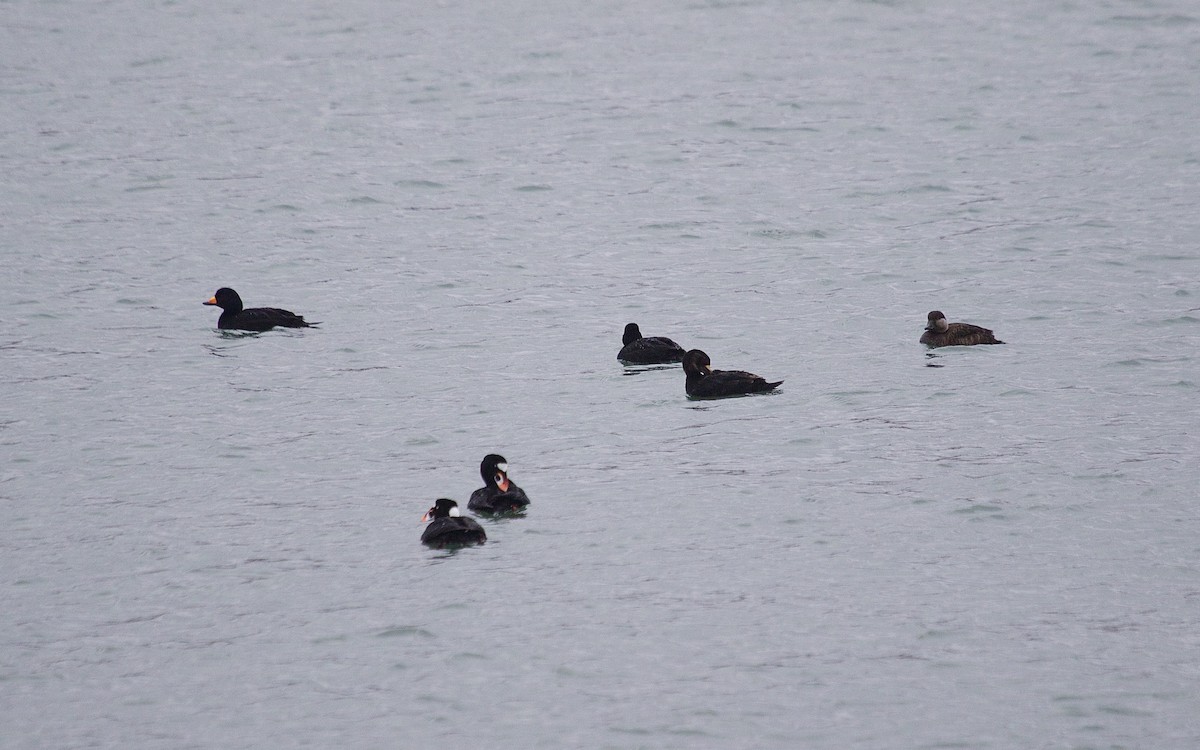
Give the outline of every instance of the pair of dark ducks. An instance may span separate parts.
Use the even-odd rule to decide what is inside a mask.
[[[643,337],[637,323],[630,323],[625,328],[622,347],[617,356],[618,360],[628,364],[666,364],[681,362],[686,377],[685,390],[689,398],[698,399],[720,398],[768,392],[779,386],[783,381],[769,382],[759,376],[743,371],[712,370],[710,357],[703,351],[696,349],[686,351],[674,341],[665,337]]]
[[[468,503],[468,509],[480,515],[494,515],[522,511],[530,502],[525,492],[508,478],[507,460],[499,454],[489,454],[482,460],[480,470],[486,486],[473,492]],[[479,544],[486,541],[486,532],[475,520],[462,516],[456,501],[440,497],[422,518],[422,522],[429,522],[421,537],[422,543],[435,548],[444,548]]]

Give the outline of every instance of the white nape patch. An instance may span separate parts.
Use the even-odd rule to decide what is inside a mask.
[[[507,470],[508,468],[507,463],[501,463],[496,464],[496,468],[501,472],[507,474]]]
[[[461,513],[458,507],[456,506],[450,508],[449,513],[449,517],[460,517]]]

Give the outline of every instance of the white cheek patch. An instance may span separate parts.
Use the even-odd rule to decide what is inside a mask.
[[[497,463],[496,466],[497,470],[501,472],[506,474],[508,468],[507,463]]]
[[[449,517],[460,517],[461,513],[458,507],[454,505],[449,511]]]

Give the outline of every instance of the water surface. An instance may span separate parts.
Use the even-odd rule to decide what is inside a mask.
[[[1196,442],[1200,170],[1200,17],[1188,2],[970,3],[939,8],[911,2],[469,3],[88,3],[14,1],[0,19],[0,316],[4,357],[1,490],[0,747],[559,747],[1194,748],[1200,740],[1194,687],[1200,667]],[[454,553],[423,549],[418,519],[436,496],[469,497],[484,453],[501,452],[534,502],[525,518],[486,521],[488,544]],[[614,360],[627,322],[709,352],[715,365],[787,380],[776,395],[690,403],[678,369],[625,369]],[[323,325],[249,336],[221,334],[203,300],[226,284],[252,305],[284,306]],[[994,328],[1006,346],[924,352],[917,344],[928,310]]]

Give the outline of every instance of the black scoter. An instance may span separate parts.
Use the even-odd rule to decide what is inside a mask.
[[[473,519],[461,516],[456,501],[440,497],[422,518],[422,522],[430,521],[421,538],[422,543],[437,548],[443,548],[449,546],[461,546],[486,542],[486,534],[483,528]]]
[[[734,371],[712,370],[709,356],[701,350],[690,350],[685,355],[682,366],[686,376],[685,390],[688,396],[695,399],[731,397],[772,391],[784,381],[770,382],[759,376],[743,371]]]
[[[469,499],[468,508],[474,512],[492,514],[523,510],[530,502],[525,492],[507,477],[507,459],[497,454],[487,454],[481,463],[480,471],[486,486],[476,490]]]
[[[218,329],[225,329],[264,332],[276,327],[302,328],[314,325],[305,321],[303,317],[286,310],[275,308],[253,308],[243,309],[243,303],[237,292],[230,288],[224,287],[217,290],[213,297],[202,304],[219,306],[223,311],[218,320]]]
[[[671,339],[664,337],[643,337],[637,323],[629,323],[625,328],[623,336],[623,346],[616,357],[619,361],[635,364],[659,364],[681,362],[686,352],[683,348]]]

